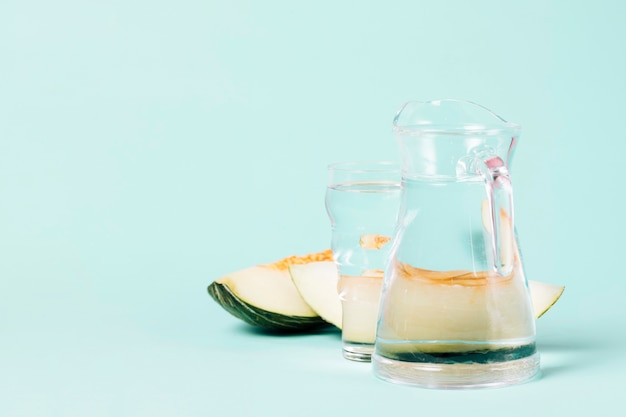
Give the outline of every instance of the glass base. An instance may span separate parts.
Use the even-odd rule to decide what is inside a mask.
[[[539,376],[539,353],[520,359],[505,362],[485,363],[467,363],[449,364],[408,362],[389,359],[376,354],[373,355],[373,371],[376,377],[389,382],[428,388],[451,389],[491,387],[499,387],[526,382]]]
[[[355,361],[364,362],[371,362],[373,352],[374,352],[374,344],[358,343],[352,343],[343,341],[343,354],[344,358]]]

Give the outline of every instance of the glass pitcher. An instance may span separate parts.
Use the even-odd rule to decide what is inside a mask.
[[[401,149],[402,165],[402,188],[401,205],[383,285],[373,364],[374,375],[388,381],[435,388],[455,388],[506,385],[532,379],[539,371],[539,358],[535,344],[535,326],[530,296],[524,274],[514,227],[513,198],[509,167],[520,132],[520,127],[503,119],[480,105],[462,100],[439,100],[427,102],[407,102],[394,118],[394,129]]]

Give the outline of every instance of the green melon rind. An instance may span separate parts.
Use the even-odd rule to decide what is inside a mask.
[[[299,316],[291,316],[264,310],[249,304],[243,301],[234,294],[228,286],[214,281],[208,288],[208,292],[212,298],[228,312],[235,317],[253,326],[264,328],[270,330],[282,332],[302,332],[315,330],[333,326],[318,316],[309,317]]]

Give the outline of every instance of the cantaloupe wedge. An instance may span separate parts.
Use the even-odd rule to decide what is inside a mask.
[[[328,322],[322,319],[301,297],[292,280],[288,268],[293,265],[302,265],[312,262],[327,261],[328,265],[335,266],[332,262],[332,252],[328,250],[322,252],[301,256],[292,256],[273,263],[255,266],[234,272],[219,278],[209,285],[208,292],[217,303],[234,316],[254,326],[279,331],[301,331],[312,330],[328,326]],[[333,274],[323,274],[329,277]]]
[[[534,310],[534,317],[537,319],[547,312],[560,298],[565,288],[564,286],[555,285],[536,281],[529,280],[528,283]]]
[[[337,286],[339,277],[337,268],[334,262],[324,261],[298,265],[291,265],[289,268],[290,275],[299,293],[307,304],[325,320],[341,329],[342,317],[342,306],[338,294]]]

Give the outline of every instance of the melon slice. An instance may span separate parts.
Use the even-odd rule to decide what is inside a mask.
[[[325,262],[324,261],[306,264],[292,265],[288,268],[296,288],[306,303],[325,320],[341,329],[342,317],[342,306],[337,291],[338,279],[339,277],[337,268],[334,262]]]
[[[338,276],[337,269],[332,261],[311,263],[290,268],[292,279],[302,297],[320,316],[341,329],[341,305],[337,291]],[[534,309],[534,315],[536,319],[542,316],[557,302],[564,290],[563,286],[554,285],[536,281],[529,281],[529,287]],[[378,291],[378,287],[371,286],[371,291]],[[378,294],[371,294],[373,298]]]
[[[529,289],[533,304],[535,318],[537,319],[547,312],[559,299],[564,291],[565,287],[536,281],[528,280]]]
[[[289,266],[332,260],[332,253],[329,249],[322,252],[301,256],[292,256],[270,264],[259,265],[237,271],[219,278],[209,285],[208,291],[212,298],[226,310],[234,316],[252,325],[278,331],[300,331],[311,330],[329,326],[328,322],[323,319],[303,300],[291,279],[289,271]],[[327,262],[332,265],[335,263]]]

